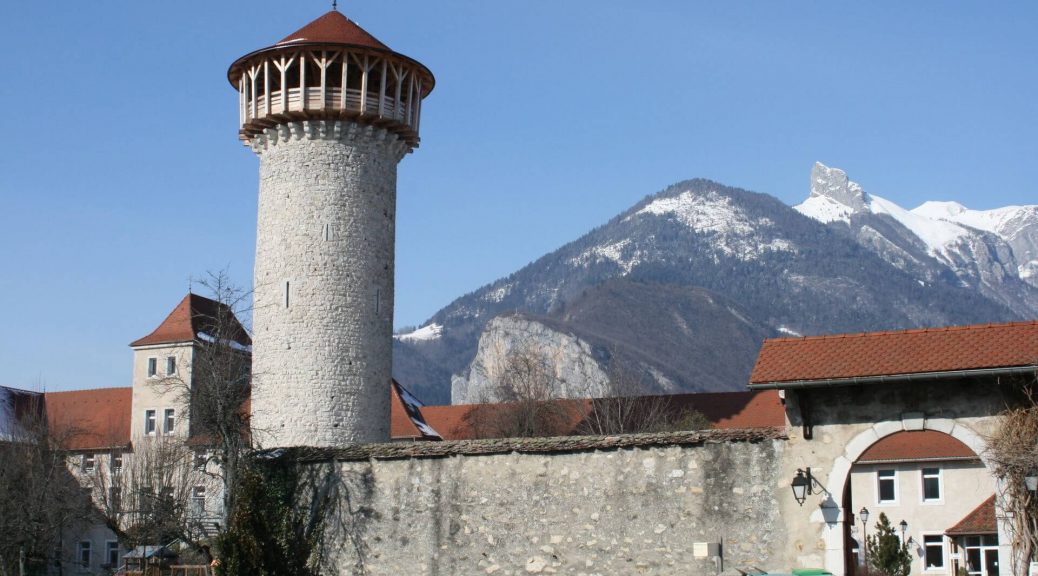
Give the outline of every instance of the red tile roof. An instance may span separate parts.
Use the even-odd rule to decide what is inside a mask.
[[[244,346],[251,345],[251,340],[244,328],[227,305],[196,294],[189,293],[173,310],[161,324],[150,334],[131,343],[130,347],[188,342],[194,341],[201,334],[216,335],[211,332],[223,332],[220,337],[234,341]]]
[[[667,397],[667,410],[679,412],[691,409],[699,411],[711,421],[715,429],[780,428],[785,427],[785,411],[777,390],[672,395]],[[486,430],[480,430],[480,420],[492,420],[494,411],[507,410],[508,404],[425,406],[421,410],[426,422],[447,440],[464,440],[480,438],[486,435]],[[593,404],[589,399],[556,400],[563,408],[566,422],[560,423],[560,434],[578,434]],[[655,398],[650,396],[635,399],[642,402],[648,402]],[[481,405],[491,412],[476,413]]]
[[[390,418],[391,440],[441,440],[440,435],[434,435],[435,430],[428,426],[423,414],[424,406],[408,391],[404,388],[394,379],[391,388],[391,411]],[[408,398],[410,402],[404,402],[404,397]]]
[[[780,383],[846,379],[1001,368],[1032,367],[1038,362],[1038,321],[1008,323],[813,337],[768,339],[764,343],[750,379],[750,386]]]
[[[959,440],[947,434],[931,430],[903,431],[884,437],[867,449],[858,459],[858,463],[901,461],[978,459],[977,454]]]
[[[62,444],[64,448],[71,450],[95,450],[130,446],[132,387],[122,387],[45,393],[45,400],[49,430]]]
[[[947,530],[946,534],[951,536],[960,535],[995,534],[997,530],[995,508],[995,496],[993,495],[986,500],[955,525]]]
[[[337,11],[333,10],[316,19],[297,31],[287,36],[275,45],[279,46],[299,42],[333,44],[343,44],[373,48],[383,50],[389,50],[389,48],[348,18]]]

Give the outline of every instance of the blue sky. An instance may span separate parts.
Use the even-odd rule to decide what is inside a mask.
[[[955,200],[974,208],[1036,202],[1038,87],[1038,10],[1035,3],[923,2],[701,2],[381,0],[341,2],[340,9],[393,49],[422,61],[437,77],[436,89],[423,106],[422,147],[401,163],[398,189],[397,326],[420,323],[453,299],[518,268],[608,219],[645,196],[684,178],[704,177],[798,202],[808,193],[808,173],[815,160],[845,169],[869,191],[911,208],[927,199]],[[0,86],[0,298],[0,385],[55,389],[130,385],[130,341],[152,330],[187,291],[190,277],[226,267],[242,286],[251,283],[258,161],[236,138],[237,100],[224,75],[233,59],[274,42],[327,11],[324,1],[103,2],[18,2],[5,6],[0,30],[8,45]]]

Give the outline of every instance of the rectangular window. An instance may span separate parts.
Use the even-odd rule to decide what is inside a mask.
[[[166,375],[171,376],[176,374],[176,358],[172,356],[168,356],[166,360]]]
[[[109,568],[115,568],[119,566],[119,546],[117,541],[106,541],[106,562]]]
[[[376,287],[375,298],[375,309],[376,315],[381,315],[381,289]]]
[[[202,471],[206,468],[207,458],[205,452],[201,451],[196,451],[194,455],[194,469],[198,471]]]
[[[167,408],[164,412],[164,428],[163,430],[164,434],[172,434],[175,429],[175,409]]]
[[[137,495],[138,499],[138,509],[145,514],[150,513],[154,510],[156,501],[155,495],[151,486],[142,486],[139,490]]]
[[[205,510],[205,486],[195,486],[192,491],[192,511],[197,515],[203,515]]]
[[[289,308],[290,304],[290,282],[286,281],[284,285],[284,304],[285,308]]]
[[[91,558],[91,541],[80,541],[78,548],[78,557],[80,565],[85,568],[90,566]]]
[[[941,472],[940,468],[922,468],[922,486],[923,500],[928,502],[941,501]]]
[[[84,454],[81,458],[81,466],[82,472],[87,473],[94,471],[95,461],[95,456],[92,454]]]
[[[118,513],[121,509],[121,487],[109,487],[109,506],[111,511]]]
[[[897,498],[896,481],[896,470],[877,470],[878,492],[878,503],[891,503],[896,502]]]
[[[147,361],[147,377],[155,377],[157,374],[157,358],[149,357]]]
[[[110,458],[110,472],[121,472],[123,465],[123,456],[121,452],[116,451],[111,453]]]
[[[924,557],[925,569],[928,570],[942,569],[944,566],[944,556],[943,535],[923,535],[925,552]]]
[[[155,434],[156,430],[156,410],[146,410],[145,415],[145,423],[144,421],[145,434],[151,435]]]

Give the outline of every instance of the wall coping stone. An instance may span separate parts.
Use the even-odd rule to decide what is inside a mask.
[[[281,448],[257,451],[256,456],[261,459],[280,459],[285,458],[299,462],[354,461],[374,459],[378,460],[446,457],[460,455],[487,455],[512,453],[535,454],[559,453],[646,447],[679,446],[741,442],[756,442],[788,439],[785,427],[763,427],[761,428],[709,430],[592,436],[573,436],[442,441],[420,441],[360,444],[330,448],[303,447]]]

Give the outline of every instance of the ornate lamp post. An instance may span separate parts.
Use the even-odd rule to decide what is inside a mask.
[[[901,537],[902,535],[901,541],[903,546],[907,546],[907,541],[905,535],[908,526],[907,521],[903,520],[899,524],[901,531]]]
[[[863,533],[862,537],[863,549],[863,560],[866,576],[869,574],[868,553],[867,528],[867,522],[869,515],[867,508],[863,507],[858,514],[863,524]]]

